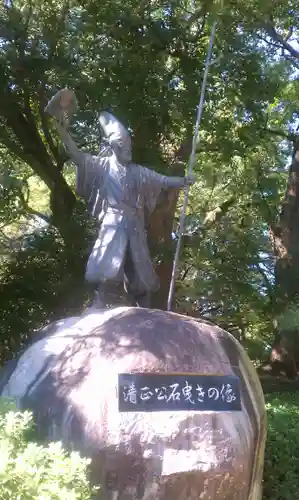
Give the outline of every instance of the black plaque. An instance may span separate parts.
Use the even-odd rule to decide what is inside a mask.
[[[140,373],[128,374],[119,374],[118,379],[118,390],[119,412],[143,412],[166,411],[213,411],[217,412],[226,411],[241,411],[241,402],[239,380],[237,376],[215,375],[187,374],[176,374],[162,373],[158,374]]]

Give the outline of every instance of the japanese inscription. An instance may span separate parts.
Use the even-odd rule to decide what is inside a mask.
[[[238,376],[230,375],[172,374],[163,373],[163,374],[136,373],[134,374],[119,374],[118,379],[118,392],[119,412],[126,412],[131,411],[138,412],[169,411],[241,411],[241,402],[239,380]]]

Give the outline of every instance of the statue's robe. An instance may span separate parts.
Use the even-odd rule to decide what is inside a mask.
[[[159,286],[159,281],[153,266],[149,252],[145,224],[145,212],[150,216],[154,209],[162,188],[167,186],[167,177],[139,165],[131,163],[127,167],[120,164],[112,149],[108,147],[98,156],[93,156],[87,153],[80,152],[75,159],[77,166],[77,177],[76,188],[79,195],[83,197],[87,204],[89,212],[99,220],[100,226],[98,236],[88,260],[85,277],[89,283],[98,283],[110,280],[119,282],[123,279],[124,265],[127,250],[129,249],[132,263],[134,267],[134,283],[130,284],[133,289],[148,292],[155,291]]]

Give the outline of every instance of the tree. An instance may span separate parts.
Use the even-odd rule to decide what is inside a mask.
[[[197,21],[197,15],[188,22],[184,22],[182,7],[177,8],[181,20],[176,18],[176,12],[170,16],[168,26],[161,18],[160,9],[147,10],[134,1],[123,14],[113,2],[99,9],[90,1],[83,7],[78,3],[51,3],[45,8],[41,3],[16,1],[12,4],[4,4],[1,8],[2,28],[1,63],[2,71],[1,76],[4,98],[1,102],[0,141],[12,155],[29,165],[47,186],[50,191],[51,222],[57,227],[65,240],[72,244],[78,228],[70,218],[75,202],[75,198],[63,176],[63,167],[67,158],[57,144],[55,132],[44,110],[47,100],[59,86],[67,85],[75,89],[81,105],[79,136],[86,138],[90,148],[97,140],[87,127],[95,122],[95,112],[100,106],[113,108],[117,107],[118,116],[134,129],[135,159],[143,163],[152,163],[162,170],[166,163],[176,167],[177,163],[186,159],[186,145],[189,141],[191,127],[188,123],[186,131],[177,125],[182,115],[182,101],[176,106],[177,90],[174,85],[175,75],[182,63],[191,85],[191,75],[197,59],[189,47],[195,36],[188,40],[191,28]],[[161,237],[169,236],[175,203],[175,193],[166,204],[167,217],[162,217],[168,224]],[[185,115],[195,106],[191,98],[189,107],[184,106]],[[176,107],[177,120],[172,120],[172,105]],[[175,61],[172,51],[178,53]],[[157,232],[155,222],[151,227]],[[155,239],[159,239],[159,234],[155,234]]]
[[[161,171],[181,170],[189,154],[189,146],[206,48],[206,36],[209,31],[210,21],[209,13],[205,5],[200,5],[191,11],[179,2],[174,3],[168,11],[154,7],[145,7],[138,2],[131,2],[124,11],[116,1],[100,7],[93,2],[50,4],[46,8],[37,1],[30,3],[18,1],[1,7],[3,45],[1,49],[2,82],[4,98],[1,102],[1,117],[0,140],[10,153],[30,166],[50,190],[51,221],[59,230],[65,240],[72,244],[78,228],[74,221],[70,224],[70,217],[76,200],[63,175],[63,167],[67,158],[58,145],[52,124],[43,112],[45,104],[58,85],[73,87],[78,95],[81,111],[78,117],[81,122],[74,131],[90,145],[98,140],[87,127],[95,123],[95,112],[99,106],[117,110],[117,114],[134,132],[134,158],[139,162],[156,166]],[[151,230],[153,241],[161,239],[163,244],[171,245],[171,229],[177,193],[173,194],[158,211],[152,221]],[[166,283],[171,267],[171,259],[160,264],[160,274],[164,275],[162,282]]]
[[[66,156],[59,143],[53,123],[43,112],[45,104],[58,88],[73,87],[79,100],[79,110],[71,129],[81,147],[96,150],[99,142],[96,112],[101,108],[110,108],[133,132],[134,160],[168,174],[182,172],[188,159],[210,29],[215,12],[209,2],[171,2],[168,7],[131,0],[125,6],[116,0],[103,4],[89,1],[42,4],[35,0],[30,4],[17,0],[1,8],[1,36],[0,55],[4,99],[0,103],[0,143],[11,164],[9,175],[14,180],[20,167],[19,188],[6,188],[6,219],[11,206],[19,206],[23,195],[29,209],[35,206],[25,197],[28,172],[38,176],[50,190],[50,222],[58,229],[69,249],[85,244],[77,218],[71,217],[77,202],[65,175]],[[288,16],[287,6],[242,2],[227,3],[218,13],[218,25],[214,48],[214,61],[209,76],[195,169],[199,181],[191,191],[178,276],[175,307],[190,314],[204,315],[235,332],[244,342],[258,335],[263,346],[269,343],[273,330],[270,324],[276,310],[277,295],[273,285],[273,254],[267,232],[273,235],[278,223],[278,210],[286,180],[285,163],[290,147],[281,142],[292,133],[289,123],[294,116],[295,82],[290,81],[294,66],[288,58],[279,58],[269,25],[269,15],[274,13],[276,31]],[[169,192],[162,198],[151,220],[150,243],[162,284],[154,305],[164,308],[175,244],[170,232],[177,229],[181,199],[176,192]],[[75,261],[64,273],[71,275],[79,261]],[[60,277],[64,266],[57,266],[53,275]],[[71,251],[62,255],[72,260]],[[41,264],[37,259],[34,270]]]
[[[275,332],[272,352],[270,358],[273,368],[279,372],[283,368],[291,378],[296,375],[299,358],[296,347],[298,336],[299,322],[295,325],[293,320],[288,322],[288,316],[294,317],[292,313],[294,306],[298,306],[298,298],[299,290],[297,277],[299,270],[299,234],[298,229],[299,225],[298,196],[299,140],[297,123],[298,117],[298,82],[297,75],[299,60],[298,39],[298,27],[299,11],[295,8],[290,10],[288,2],[270,4],[266,2],[262,6],[253,2],[249,7],[245,17],[245,27],[250,29],[254,23],[258,36],[265,42],[269,58],[279,60],[281,68],[288,68],[289,76],[284,82],[275,100],[268,116],[268,133],[279,135],[281,140],[289,143],[283,147],[289,151],[291,159],[285,191],[277,217],[269,219],[269,231],[274,253],[276,257],[275,270],[275,310],[280,319],[275,322]]]

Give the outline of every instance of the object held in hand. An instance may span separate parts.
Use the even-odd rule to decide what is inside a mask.
[[[193,174],[188,174],[185,178],[185,185],[188,186],[189,186],[193,185],[196,181],[196,176]]]
[[[74,91],[66,88],[61,90],[56,93],[48,103],[44,111],[57,119],[60,124],[66,127],[69,125],[71,118],[73,114],[77,109],[77,99],[75,95]]]

